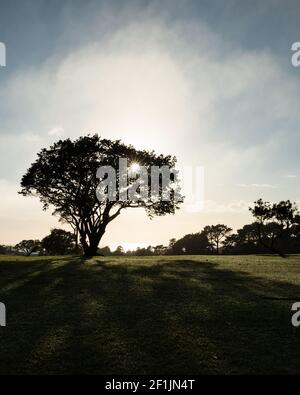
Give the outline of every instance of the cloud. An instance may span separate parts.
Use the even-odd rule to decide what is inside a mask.
[[[207,176],[205,189],[207,202],[206,213],[238,213],[247,211],[250,194],[255,200],[256,189],[262,188],[272,194],[281,188],[276,186],[278,172],[288,172],[298,162],[298,106],[300,95],[297,76],[290,74],[269,49],[250,50],[233,45],[199,19],[195,22],[176,20],[170,23],[146,13],[140,20],[132,15],[131,22],[113,31],[107,30],[105,34],[97,34],[101,21],[85,30],[85,37],[93,30],[88,44],[78,45],[47,59],[44,64],[26,69],[10,76],[1,87],[0,96],[0,141],[1,179],[18,179],[34,159],[37,151],[62,136],[73,138],[91,132],[98,132],[108,138],[120,138],[141,148],[154,149],[159,152],[175,154],[181,164],[205,166]],[[185,222],[195,224],[199,217],[186,213]],[[163,237],[169,229],[167,221],[156,237]],[[237,188],[230,188],[240,179],[244,180],[237,196]],[[257,174],[269,183],[252,183],[253,179],[257,180]],[[220,201],[233,203],[215,203],[216,198]],[[283,193],[293,194],[292,189]]]
[[[287,175],[286,178],[299,178],[300,176],[300,175],[294,174],[290,174],[292,175]]]
[[[296,116],[299,96],[293,80],[279,66],[275,57],[267,50],[248,51],[230,47],[230,43],[225,42],[202,22],[187,24],[180,22],[168,27],[162,19],[150,19],[139,23],[135,22],[116,31],[102,39],[72,50],[60,59],[49,59],[42,67],[25,71],[13,77],[4,89],[5,100],[2,129],[22,133],[29,129],[38,134],[47,133],[52,138],[62,134],[73,137],[90,132],[98,131],[106,137],[121,138],[138,146],[176,154],[181,160],[195,161],[213,170],[212,163],[215,157],[222,158],[222,177],[234,178],[236,172],[244,170],[248,175],[261,169],[278,148],[277,140],[283,147],[287,142],[281,142],[282,129],[277,126],[285,122],[289,125]],[[5,122],[7,112],[13,112],[7,126]],[[219,169],[215,167],[216,171],[212,180],[218,176]],[[265,95],[261,95],[261,86],[264,86]]]
[[[249,207],[252,203],[247,201],[241,200],[235,200],[230,202],[224,203],[220,203],[212,200],[208,200],[204,202],[204,207],[203,211],[207,213],[246,213],[249,211]]]
[[[250,184],[238,184],[239,187],[246,188],[270,188],[274,189],[272,188],[277,188],[277,186],[266,183],[254,183]]]
[[[51,136],[60,136],[64,134],[65,132],[63,127],[57,126],[59,127],[54,127],[53,129],[49,130],[48,135]]]

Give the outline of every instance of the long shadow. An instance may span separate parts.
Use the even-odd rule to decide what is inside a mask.
[[[13,270],[11,264],[0,265],[1,287],[6,284],[4,291],[0,290],[0,301],[5,302],[7,307],[7,328],[0,328],[0,373],[26,373],[149,374],[236,373],[299,373],[300,367],[300,333],[290,325],[291,301],[287,300],[300,295],[300,287],[289,283],[269,280],[252,276],[246,273],[222,269],[216,263],[187,260],[162,260],[156,264],[139,264],[135,261],[113,262],[100,258],[96,261],[83,261],[79,258],[62,260],[23,264],[26,268],[18,266]],[[2,268],[10,280],[15,286],[8,287],[2,276]],[[20,270],[24,270],[25,281],[19,282]]]

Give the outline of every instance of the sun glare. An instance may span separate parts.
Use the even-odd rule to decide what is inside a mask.
[[[140,166],[139,163],[135,162],[131,164],[130,169],[131,172],[135,172],[139,171]]]

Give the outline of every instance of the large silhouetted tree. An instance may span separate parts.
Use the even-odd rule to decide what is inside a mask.
[[[119,165],[119,158],[126,158],[129,165],[135,163],[143,166],[150,172],[150,166],[174,168],[177,159],[172,156],[157,155],[153,151],[137,150],[132,145],[126,145],[119,141],[113,141],[101,138],[97,134],[81,137],[74,141],[68,139],[58,141],[49,148],[44,148],[38,153],[38,157],[23,177],[21,183],[21,194],[37,196],[43,204],[43,208],[55,207],[53,213],[59,215],[61,221],[69,223],[79,237],[85,256],[92,256],[96,254],[99,243],[106,230],[108,224],[120,215],[121,210],[132,207],[143,207],[149,216],[162,215],[173,213],[179,206],[178,199],[174,199],[177,186],[174,182],[175,178],[170,177],[170,181],[167,188],[170,193],[170,199],[166,200],[161,193],[158,199],[154,199],[150,196],[152,186],[150,174],[148,180],[148,190],[146,198],[131,200],[122,200],[118,199],[121,193],[119,171],[116,175],[117,192],[114,196],[116,200],[98,200],[96,193],[99,181],[96,176],[98,168],[102,166],[111,166],[118,171]],[[136,186],[135,179],[132,175],[128,180],[128,188]],[[162,183],[158,191],[163,192]],[[128,223],[128,229],[133,225]],[[141,191],[138,186],[137,192]]]

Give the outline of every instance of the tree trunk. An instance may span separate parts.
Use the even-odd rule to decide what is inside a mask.
[[[98,246],[88,246],[88,245],[84,248],[84,256],[87,257],[92,257],[97,255]]]
[[[273,246],[274,242],[274,240],[272,240],[271,245],[269,245],[263,241],[263,238],[261,233],[261,229],[259,225],[258,225],[257,229],[258,233],[258,239],[261,245],[271,252],[272,253],[276,254],[283,258],[286,258],[286,255],[282,252]]]
[[[286,255],[284,253],[272,246],[267,245],[261,238],[260,240],[259,240],[262,245],[263,246],[271,252],[271,253],[276,254],[283,258],[286,258]]]
[[[100,231],[100,232],[89,235],[88,240],[89,238],[89,243],[85,240],[87,239],[82,238],[81,242],[83,249],[85,258],[86,257],[91,257],[99,255],[97,252],[100,241],[105,232],[105,229],[104,229]]]

